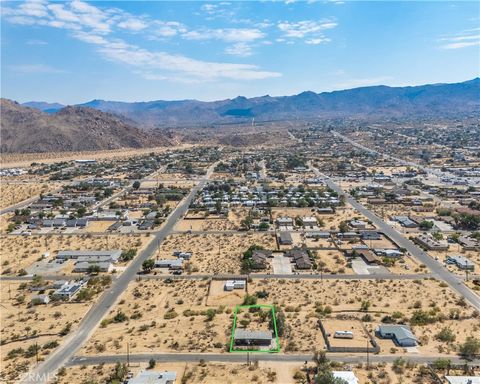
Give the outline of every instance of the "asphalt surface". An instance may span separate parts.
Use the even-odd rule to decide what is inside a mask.
[[[389,273],[367,274],[358,275],[356,274],[320,274],[315,274],[257,274],[245,275],[217,274],[213,275],[209,274],[191,275],[157,275],[151,274],[137,276],[141,279],[163,280],[168,279],[189,280],[208,279],[214,277],[218,279],[245,279],[249,278],[254,279],[282,279],[305,280],[387,280],[419,280],[434,277],[430,274],[393,274]]]
[[[137,273],[141,268],[143,262],[152,256],[157,249],[158,245],[169,235],[178,221],[185,215],[191,202],[199,190],[205,185],[213,170],[213,165],[207,173],[191,191],[187,197],[183,200],[171,214],[165,222],[163,226],[155,235],[153,239],[143,251],[130,263],[122,274],[113,282],[111,287],[102,294],[94,305],[82,320],[78,328],[64,340],[60,347],[55,350],[46,360],[33,369],[22,382],[36,384],[47,383],[49,377],[53,377],[53,374],[69,360],[73,357],[76,352],[88,339],[105,315],[107,315],[118,299],[128,286],[129,283],[137,277]]]
[[[362,205],[349,195],[344,192],[338,185],[329,178],[324,176],[317,168],[311,167],[317,176],[324,177],[327,185],[333,190],[339,194],[345,194],[348,203],[367,218],[381,231],[389,237],[400,247],[404,248],[414,257],[428,268],[436,278],[448,284],[452,290],[465,298],[475,309],[480,311],[480,297],[463,284],[463,280],[451,273],[443,267],[441,263],[435,260],[419,247],[409,240],[396,230],[388,225],[384,221]]]
[[[335,131],[331,131],[333,135],[340,138],[354,146],[363,150],[370,153],[379,155],[387,159],[393,160],[404,166],[409,166],[416,167],[424,171],[424,172],[432,174],[438,177],[443,177],[447,176],[453,179],[457,179],[456,176],[448,172],[444,172],[438,169],[434,169],[429,167],[423,166],[417,163],[411,161],[407,161],[378,151],[367,147],[363,145],[358,143],[351,139]]]
[[[130,363],[137,363],[146,362],[153,358],[158,362],[199,362],[200,360],[216,362],[247,363],[247,353],[225,353],[221,354],[205,353],[150,353],[148,354],[131,354],[128,356]],[[261,353],[249,353],[248,357],[251,362],[258,361],[268,361],[295,362],[302,363],[313,360],[313,354],[289,354],[273,353],[269,354]],[[66,366],[90,365],[94,365],[102,363],[108,364],[127,361],[127,355],[123,354],[119,355],[93,356],[78,356],[68,362]],[[366,354],[341,354],[327,353],[328,358],[333,361],[338,361],[348,363],[366,363]],[[445,358],[445,355],[429,356],[410,355],[401,357],[420,364],[433,362],[439,358]],[[399,358],[399,355],[381,355],[369,354],[369,362],[383,362],[390,363]],[[465,364],[466,361],[456,356],[449,356],[447,357],[452,363],[459,364]],[[478,366],[480,363],[479,359],[468,362],[468,364]]]

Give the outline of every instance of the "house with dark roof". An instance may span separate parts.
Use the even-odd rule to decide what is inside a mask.
[[[286,252],[286,256],[291,258],[294,263],[295,263],[295,267],[298,269],[311,269],[312,265],[312,263],[309,256],[307,251],[304,249],[293,249]]]
[[[235,345],[240,346],[268,346],[271,344],[273,337],[271,331],[253,331],[244,329],[236,328],[234,335],[234,341]]]
[[[252,253],[253,268],[256,269],[262,269],[266,268],[267,260],[269,258],[272,256],[272,252],[267,250],[253,250]]]
[[[288,232],[280,232],[279,237],[279,241],[280,245],[291,245],[293,244],[293,240],[290,233]]]

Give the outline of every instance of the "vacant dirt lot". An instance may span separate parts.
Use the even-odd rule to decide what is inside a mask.
[[[190,265],[187,270],[194,273],[239,273],[241,268],[241,260],[243,253],[252,245],[256,244],[270,250],[274,250],[276,246],[275,236],[273,234],[257,233],[246,233],[242,234],[176,234],[168,236],[166,240],[161,244],[159,250],[155,256],[161,259],[174,259],[173,252],[175,250],[187,252],[192,252],[192,257],[189,262]]]
[[[18,182],[14,183],[9,183],[2,180],[0,182],[0,208],[4,208],[22,201],[39,194],[48,192],[55,189],[59,187],[59,183],[46,182],[32,183],[31,182],[23,184]]]
[[[254,280],[248,286],[249,295],[261,291],[269,293],[267,298],[258,300],[259,303],[272,304],[280,307],[286,313],[287,323],[286,342],[282,347],[296,351],[308,351],[312,345],[322,346],[323,342],[316,340],[319,333],[316,316],[331,312],[330,317],[353,315],[360,319],[368,312],[370,319],[365,322],[368,329],[373,331],[386,316],[394,317],[401,321],[409,322],[414,314],[421,310],[427,312],[433,310],[438,315],[444,316],[445,320],[433,320],[433,323],[423,326],[417,325],[412,327],[414,334],[424,343],[418,348],[422,352],[439,354],[437,346],[432,337],[448,324],[457,336],[457,342],[462,342],[468,334],[473,334],[479,326],[479,319],[472,319],[473,311],[450,290],[434,280],[349,280],[343,281],[325,280],[321,282],[305,280]],[[390,348],[395,347],[390,340],[381,341],[383,345],[382,353],[390,353]],[[429,336],[429,342],[425,343],[424,335]],[[290,341],[294,342],[291,348],[287,347]],[[402,353],[401,349],[397,348],[397,353]],[[368,309],[361,312],[361,307]],[[447,352],[446,345],[443,352]]]
[[[229,340],[233,318],[232,313],[233,306],[205,306],[208,287],[208,281],[175,280],[171,283],[155,280],[147,280],[131,283],[127,291],[121,298],[120,302],[110,313],[107,317],[111,322],[105,320],[102,327],[97,330],[80,353],[91,354],[114,353],[124,351],[129,341],[131,353],[155,351],[178,351],[215,352],[226,351],[226,347]],[[120,313],[126,314],[125,318],[114,318]]]
[[[246,383],[267,383],[272,382],[285,384],[284,380],[280,382],[276,380],[276,373],[274,368],[266,367],[255,365],[237,364],[207,363],[203,364],[189,363],[162,363],[158,362],[153,370],[158,372],[167,371],[172,371],[177,373],[177,383],[208,384],[223,384]],[[58,384],[84,383],[90,382],[101,383],[107,382],[114,371],[114,365],[109,364],[94,366],[83,366],[68,367],[59,379]],[[130,366],[129,371],[135,376],[141,371],[147,369],[147,364],[141,364],[138,366]]]
[[[35,348],[38,347],[39,360],[43,360],[48,355],[61,343],[64,337],[76,328],[78,324],[90,307],[91,303],[50,303],[46,305],[29,306],[33,293],[17,282],[4,282],[0,291],[2,307],[0,314],[2,329],[2,346],[0,356],[2,361],[1,368],[2,377],[12,381],[36,362]]]

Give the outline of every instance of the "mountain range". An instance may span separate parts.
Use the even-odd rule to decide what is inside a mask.
[[[4,153],[19,152],[17,153],[72,151],[86,151],[112,149],[149,147],[171,145],[174,140],[173,136],[164,131],[148,132],[138,128],[124,119],[117,116],[90,108],[74,106],[65,107],[53,114],[49,114],[30,107],[26,107],[7,99],[1,99],[0,105],[1,109],[0,129],[1,135],[0,151]]]
[[[177,143],[179,132],[175,132],[174,127],[209,127],[224,124],[244,123],[252,121],[309,120],[331,118],[387,119],[408,118],[478,117],[480,113],[480,78],[464,82],[451,84],[438,84],[408,87],[373,86],[340,91],[317,93],[308,91],[292,96],[271,97],[267,96],[248,98],[240,96],[233,99],[208,102],[193,100],[137,102],[123,102],[96,100],[73,106],[64,106],[58,103],[32,102],[22,104],[6,99],[1,99],[1,136],[0,149],[1,153],[14,152],[36,152],[81,151],[162,146]]]
[[[259,121],[335,118],[391,118],[414,117],[444,117],[478,113],[480,109],[480,77],[466,82],[447,84],[435,84],[404,87],[372,86],[338,91],[317,93],[308,91],[292,96],[266,96],[250,98],[239,96],[233,99],[205,102],[194,100],[135,102],[127,102],[94,100],[79,105],[118,115],[147,128],[201,126],[209,126],[220,124],[241,123],[252,120]],[[50,113],[60,110],[63,106],[57,103],[30,102],[25,105]]]

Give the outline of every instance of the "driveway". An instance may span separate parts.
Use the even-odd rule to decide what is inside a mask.
[[[291,263],[289,258],[284,256],[285,255],[274,255],[272,263],[274,274],[292,274],[292,270]]]

